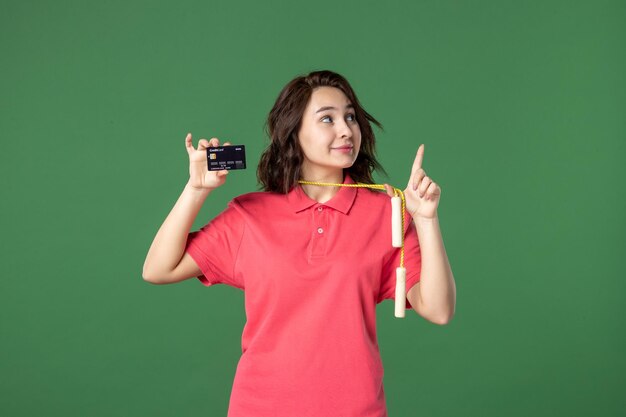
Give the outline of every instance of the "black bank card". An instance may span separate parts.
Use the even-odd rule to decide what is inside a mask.
[[[211,147],[207,148],[207,163],[209,171],[244,169],[246,168],[245,151],[245,145],[230,145],[226,146]]]

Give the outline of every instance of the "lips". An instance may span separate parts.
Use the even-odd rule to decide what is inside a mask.
[[[334,148],[331,149],[351,149],[354,147],[352,146],[343,146],[342,147]]]

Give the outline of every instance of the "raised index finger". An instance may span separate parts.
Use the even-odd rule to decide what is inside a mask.
[[[414,172],[422,167],[422,164],[424,152],[424,144],[421,144],[419,148],[418,149],[416,157],[412,168],[412,172]]]

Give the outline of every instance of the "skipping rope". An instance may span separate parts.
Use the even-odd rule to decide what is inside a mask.
[[[392,186],[395,195],[391,197],[392,215],[391,221],[392,227],[392,247],[401,248],[400,257],[400,266],[396,268],[395,303],[395,307],[394,314],[396,318],[404,318],[406,306],[406,269],[404,265],[404,216],[406,208],[405,198],[402,190]],[[311,181],[298,180],[298,183],[311,185],[368,188],[385,190],[384,184],[367,184],[361,183],[349,184],[327,183]]]

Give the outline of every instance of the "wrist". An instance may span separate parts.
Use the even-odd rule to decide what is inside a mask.
[[[432,225],[438,223],[438,216],[436,215],[433,217],[429,217],[413,216],[413,221],[419,228],[419,226],[423,226],[427,227]]]
[[[194,194],[195,195],[204,196],[208,196],[212,190],[212,189],[196,187],[192,186],[189,182],[185,185],[185,189]]]

